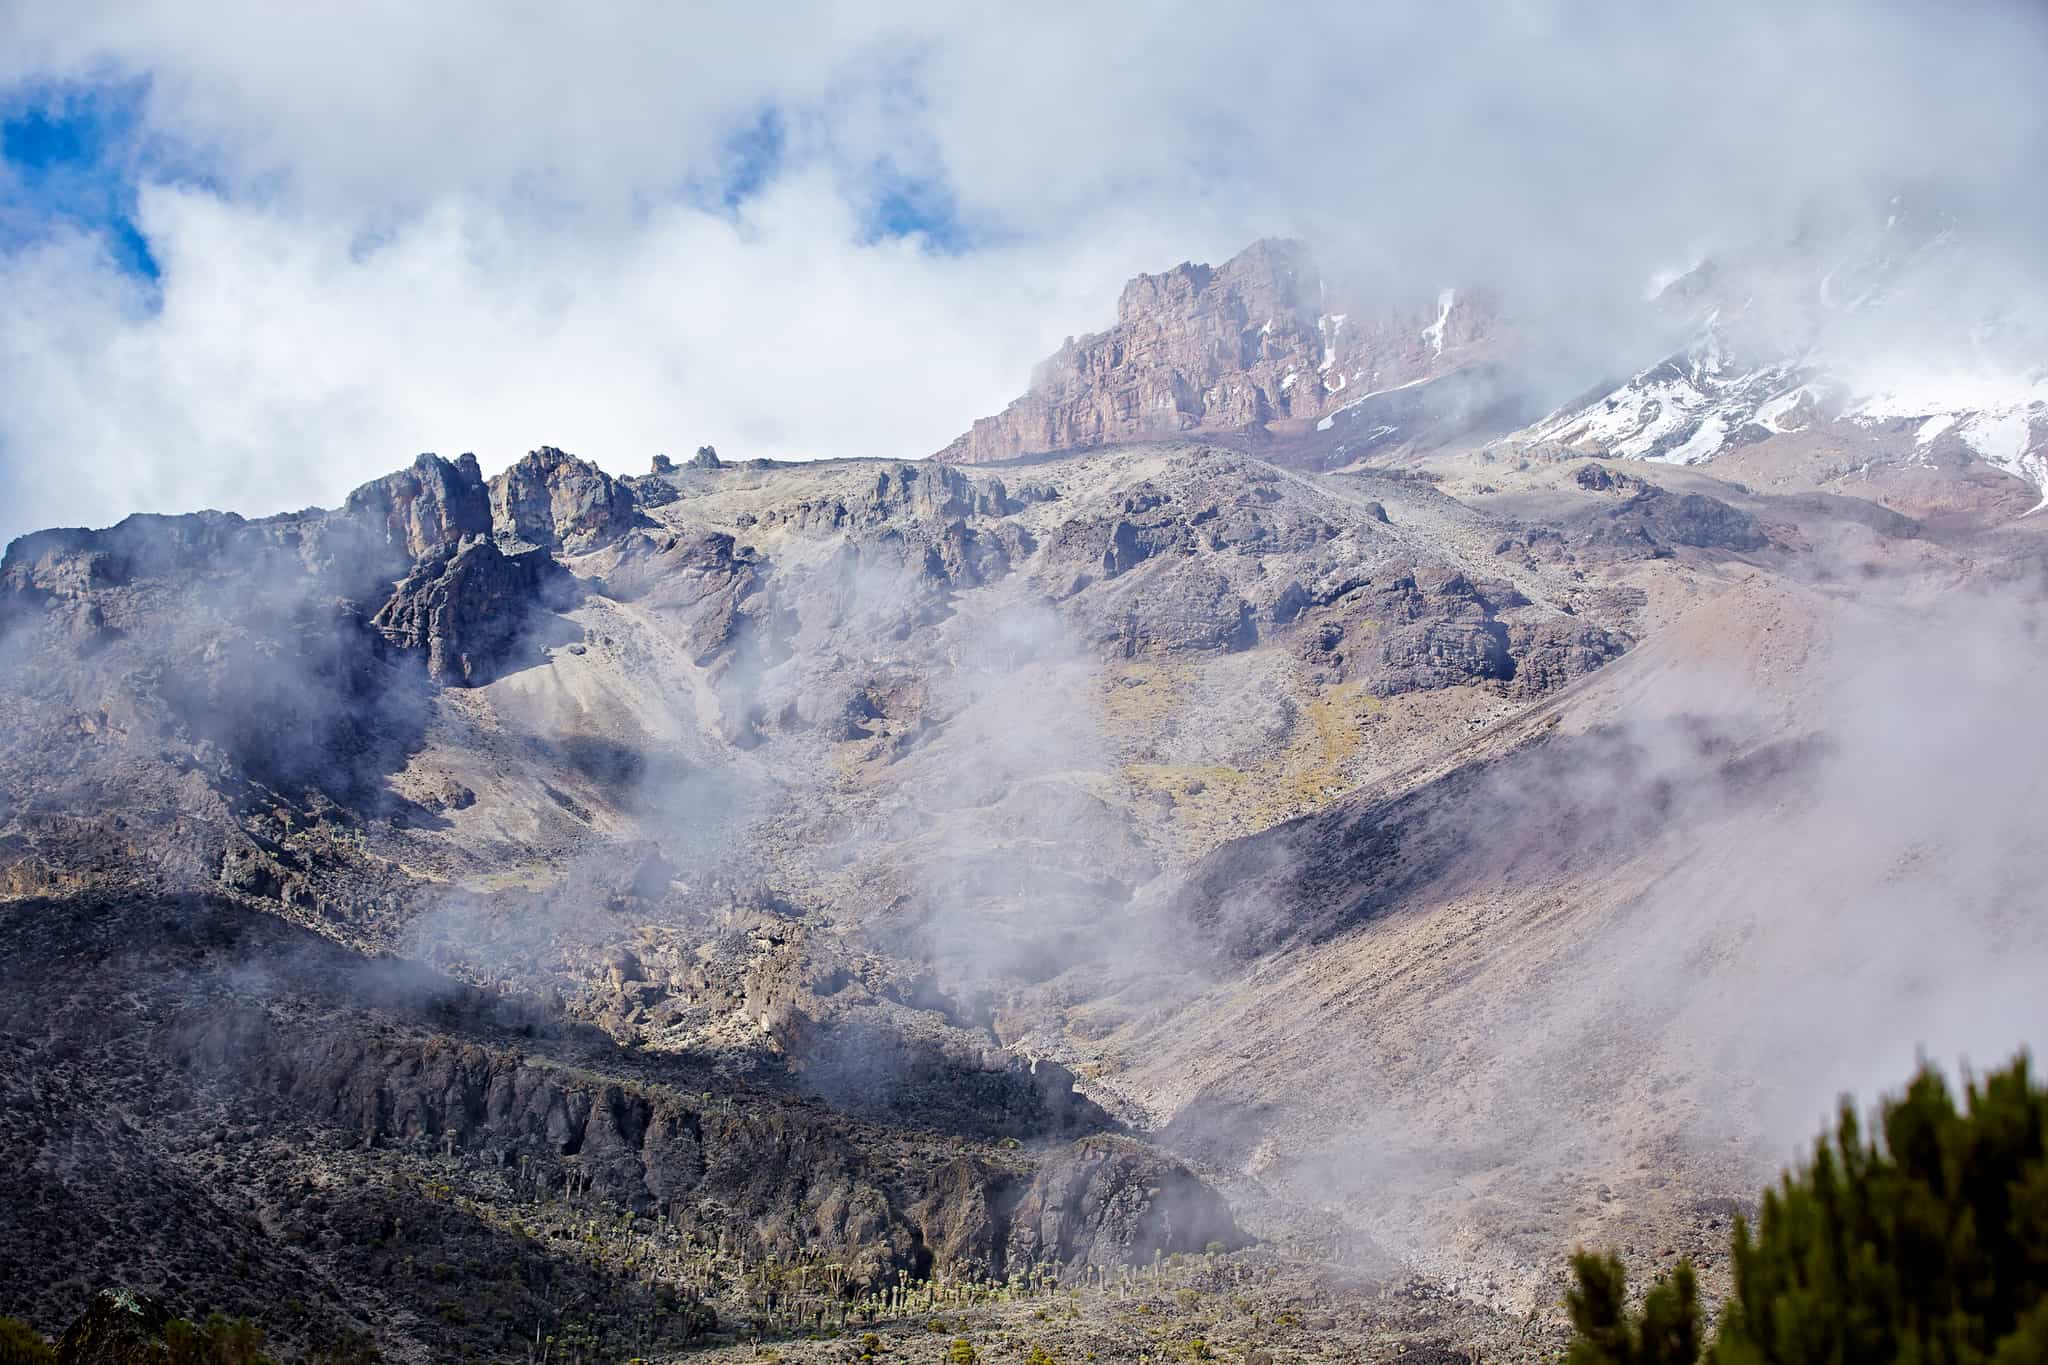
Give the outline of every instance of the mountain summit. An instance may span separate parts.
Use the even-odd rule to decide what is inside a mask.
[[[1306,243],[1265,238],[1218,266],[1185,262],[1161,274],[1139,274],[1121,292],[1116,323],[1106,331],[1070,340],[1035,369],[1028,392],[995,416],[981,419],[934,458],[956,463],[987,463],[1030,454],[1086,448],[1169,433],[1301,432],[1367,396],[1406,387],[1451,372],[1479,357],[1492,333],[1492,314],[1469,294],[1448,288],[1414,300],[1353,299],[1354,290],[1324,272]]]

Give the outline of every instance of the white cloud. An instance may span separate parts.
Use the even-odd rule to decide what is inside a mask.
[[[1596,337],[1637,304],[1641,280],[1672,257],[1781,227],[1810,196],[1916,176],[1984,202],[2017,242],[2038,239],[2042,10],[2020,3],[1963,3],[1934,15],[1873,3],[1646,8],[1601,0],[1266,8],[1206,0],[1176,6],[724,4],[383,3],[336,8],[79,1],[0,8],[0,89],[27,81],[147,79],[143,132],[158,161],[199,173],[146,196],[143,227],[165,269],[159,316],[80,242],[50,241],[0,259],[9,308],[0,323],[0,442],[16,525],[214,501],[249,510],[323,498],[421,448],[473,449],[492,460],[548,439],[634,469],[655,449],[716,439],[742,454],[924,453],[1018,391],[1032,361],[1062,334],[1102,324],[1127,274],[1224,254],[1264,231],[1308,232],[1350,265],[1394,282],[1480,282]],[[962,256],[864,240],[858,217],[895,176],[940,187],[978,244]],[[736,223],[702,209],[731,170],[732,138],[773,108],[785,137],[767,189]]]
[[[732,456],[922,455],[947,442],[971,416],[1007,401],[1032,362],[1078,326],[1103,324],[1128,260],[1167,248],[1138,229],[1071,246],[1023,246],[960,257],[934,256],[913,239],[861,244],[845,202],[815,178],[780,183],[735,220],[685,207],[667,207],[617,235],[542,232],[475,200],[447,200],[368,250],[354,249],[347,228],[173,188],[145,194],[141,222],[163,265],[161,308],[145,307],[138,287],[87,241],[72,237],[0,264],[0,345],[9,404],[0,419],[12,488],[11,529],[205,505],[258,513],[322,503],[426,450],[475,452],[491,468],[540,443],[560,444],[622,472],[639,472],[657,450],[681,454],[708,440]]]

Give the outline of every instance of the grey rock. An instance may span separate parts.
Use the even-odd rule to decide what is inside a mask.
[[[762,586],[766,567],[750,550],[738,548],[732,535],[719,532],[654,533],[635,531],[622,543],[618,563],[605,577],[605,589],[622,600],[635,601],[686,620],[688,647],[694,662],[705,666],[730,649],[746,626],[748,601]]]
[[[433,454],[421,454],[410,467],[354,489],[343,504],[342,515],[357,520],[410,560],[423,557],[472,536],[489,534],[492,522],[491,508],[474,454],[465,454],[453,463]]]
[[[424,656],[429,675],[446,684],[473,687],[489,681],[515,656],[549,590],[559,583],[560,570],[545,548],[508,556],[490,540],[478,539],[423,558],[373,618],[372,626],[397,649]]]
[[[508,547],[535,546],[572,554],[582,553],[614,540],[637,523],[636,503],[631,488],[593,465],[551,446],[535,450],[489,482],[489,503],[493,532]]]

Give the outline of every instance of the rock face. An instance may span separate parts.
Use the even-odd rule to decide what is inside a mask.
[[[398,649],[424,654],[430,675],[441,682],[469,687],[489,681],[518,648],[545,593],[557,580],[559,570],[546,548],[509,556],[488,540],[478,539],[423,557],[372,620],[374,627]]]
[[[744,624],[748,602],[762,583],[763,565],[751,549],[736,546],[733,536],[715,531],[685,534],[636,532],[621,545],[619,564],[605,579],[607,588],[618,596],[679,617],[685,622],[691,659],[700,666],[710,664],[735,642]]]
[[[1247,1243],[1221,1198],[1174,1160],[1127,1138],[1102,1133],[1081,1140],[1044,1160],[1010,1212],[1005,1261],[1012,1264],[1085,1262],[1104,1266],[1145,1262],[1158,1253],[1201,1250],[1215,1243],[1232,1250]]]
[[[1614,494],[1619,500],[1601,508],[1585,526],[1581,536],[1585,547],[1617,553],[1668,553],[1671,547],[1750,552],[1764,549],[1771,541],[1756,518],[1716,498],[1698,493],[1676,494],[1656,484],[1622,473],[1612,473],[1598,464],[1587,464],[1577,471],[1573,480],[1583,491]]]
[[[508,544],[536,546],[576,555],[616,538],[636,522],[636,505],[631,489],[592,464],[551,446],[533,451],[489,482],[489,503],[492,525],[498,538]]]
[[[491,530],[492,512],[475,455],[466,453],[453,463],[433,454],[421,454],[411,466],[354,490],[344,503],[344,514],[362,523],[409,559],[415,559]]]
[[[997,416],[982,419],[935,458],[962,463],[997,461],[1024,454],[1090,447],[1152,434],[1204,430],[1236,430],[1318,419],[1367,395],[1454,370],[1473,358],[1492,327],[1489,310],[1451,289],[1412,304],[1338,301],[1345,289],[1320,271],[1304,243],[1270,238],[1256,243],[1220,267],[1190,263],[1130,281],[1119,300],[1117,323],[1107,331],[1070,341],[1036,369],[1029,392]]]

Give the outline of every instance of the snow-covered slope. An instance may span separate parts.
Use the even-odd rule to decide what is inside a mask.
[[[1512,438],[1617,458],[1699,465],[1778,438],[1818,435],[1862,464],[1990,465],[2048,495],[2048,348],[2039,344],[2039,322],[2016,300],[1988,304],[1970,288],[1976,266],[1947,219],[1921,226],[1896,210],[1872,236],[1853,242],[1834,236],[1724,265],[1704,265],[1669,287],[1657,301],[1690,338],[1683,347],[1611,389],[1575,400]]]
[[[1704,464],[1732,448],[1798,433],[1821,431],[1845,443],[1870,446],[1871,459],[1927,463],[1964,455],[1983,461],[2048,493],[2048,372],[2004,378],[1930,376],[1898,387],[1864,389],[1816,357],[1748,363],[1732,357],[1711,326],[1693,346],[1633,375],[1626,383],[1587,402],[1574,403],[1527,429],[1517,438],[1613,457],[1677,464]],[[1902,428],[1911,428],[1911,443],[1891,440]]]

